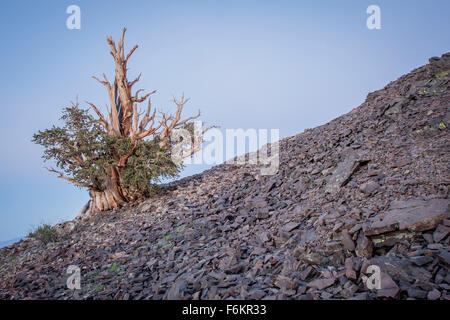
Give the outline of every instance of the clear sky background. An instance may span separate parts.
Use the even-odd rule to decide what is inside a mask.
[[[202,109],[204,120],[223,128],[279,128],[281,138],[299,133],[308,128],[323,124],[361,104],[369,92],[376,90],[415,68],[427,63],[428,58],[449,51],[450,0],[344,1],[248,1],[244,0],[198,1],[110,1],[52,0],[42,1],[5,0],[0,3],[0,71],[1,114],[0,121],[0,241],[26,235],[30,228],[44,222],[52,224],[73,218],[88,199],[88,193],[57,178],[43,168],[42,147],[30,143],[33,133],[49,127],[59,119],[61,109],[78,95],[80,101],[89,100],[102,107],[109,101],[105,89],[90,76],[105,73],[112,79],[114,65],[105,41],[106,35],[112,35],[117,42],[123,27],[127,27],[126,50],[136,43],[140,46],[129,63],[131,77],[143,72],[140,87],[159,91],[151,101],[159,108],[171,110],[170,97],[185,92],[192,102],[185,109],[186,115]],[[66,25],[66,8],[73,3],[81,7],[81,30],[67,30]],[[371,3],[381,7],[381,30],[368,30],[366,26],[366,9]],[[201,165],[192,165],[183,172],[183,176],[199,172],[208,167]]]

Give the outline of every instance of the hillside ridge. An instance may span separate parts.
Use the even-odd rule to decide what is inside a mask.
[[[450,53],[446,53],[390,83],[382,89],[369,93],[365,101],[355,109],[325,124],[280,141],[280,168],[274,176],[262,176],[258,166],[221,164],[203,172],[161,186],[159,194],[114,211],[91,217],[79,216],[76,220],[56,225],[58,241],[45,245],[37,240],[27,239],[0,250],[0,299],[362,299],[448,299],[450,286],[449,254],[450,214],[448,158],[449,154],[450,94],[449,87]],[[81,268],[81,290],[67,289],[67,269],[71,264]],[[381,289],[367,288],[366,279],[371,276],[369,265],[380,268]]]

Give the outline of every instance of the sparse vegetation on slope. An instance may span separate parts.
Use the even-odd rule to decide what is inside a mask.
[[[369,95],[364,103],[350,112],[326,124],[280,141],[280,169],[274,176],[260,176],[260,168],[253,165],[236,165],[222,164],[202,173],[161,186],[161,194],[139,202],[130,202],[119,211],[76,220],[76,228],[64,228],[57,246],[46,247],[38,241],[26,240],[0,250],[0,299],[48,298],[67,299],[386,299],[449,299],[450,271],[449,241],[450,223],[449,177],[448,173],[450,108],[450,85],[448,76],[443,75],[450,69],[450,54],[445,54]],[[71,264],[80,266],[83,279],[81,290],[69,291],[62,276]],[[369,288],[364,280],[371,275],[369,266],[378,266],[381,271],[381,289]],[[426,88],[431,94],[421,95]]]
[[[43,224],[38,226],[35,230],[29,233],[28,237],[31,238],[41,241],[43,244],[47,244],[52,242],[56,242],[58,238],[58,234],[57,232],[51,225],[47,224]]]

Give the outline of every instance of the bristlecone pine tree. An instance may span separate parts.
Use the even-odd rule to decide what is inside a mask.
[[[141,75],[131,82],[127,78],[127,62],[138,46],[134,46],[126,56],[124,50],[124,38],[126,29],[124,28],[117,47],[111,36],[107,37],[107,43],[115,63],[115,78],[112,84],[103,73],[103,80],[92,77],[105,86],[109,97],[110,107],[106,118],[93,103],[87,102],[99,118],[92,117],[86,109],[80,108],[78,101],[64,109],[61,119],[64,123],[63,127],[53,127],[35,134],[32,141],[45,147],[43,158],[47,160],[54,159],[60,171],[50,168],[46,168],[52,172],[57,173],[59,177],[77,186],[88,188],[91,198],[89,206],[92,214],[102,211],[117,208],[128,202],[149,194],[152,189],[152,184],[165,177],[177,176],[182,164],[171,159],[173,145],[184,146],[184,151],[179,154],[182,158],[190,156],[199,150],[201,143],[198,139],[209,128],[194,136],[194,120],[199,117],[200,113],[182,120],[181,115],[183,108],[189,99],[172,99],[177,108],[174,115],[161,112],[158,117],[152,107],[150,99],[155,90],[140,96],[142,89],[136,91],[132,95],[132,88],[139,80]],[[189,142],[182,138],[174,139],[172,133],[181,128],[188,130],[192,134]],[[138,112],[138,104],[149,100],[145,112]]]

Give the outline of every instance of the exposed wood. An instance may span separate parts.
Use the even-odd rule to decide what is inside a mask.
[[[164,128],[160,134],[161,141],[160,143],[161,147],[168,147],[168,140],[172,131],[176,128],[178,128],[190,121],[200,117],[200,110],[197,115],[184,119],[186,120],[181,120],[181,114],[185,104],[190,100],[185,98],[183,92],[181,99],[177,100],[174,96],[173,100],[172,100],[177,107],[177,112],[176,110],[175,116],[163,114],[161,123]]]
[[[84,184],[76,181],[75,180],[64,175],[63,173],[52,168],[44,168],[51,172],[56,173],[58,174],[58,178],[60,178],[69,182],[77,186],[81,187],[85,187],[89,188],[90,187],[88,184]]]
[[[115,157],[118,165],[105,170],[109,173],[106,185],[100,190],[94,189],[93,187],[81,184],[53,169],[48,170],[58,173],[59,177],[76,185],[90,188],[91,201],[90,208],[92,213],[117,208],[127,202],[140,196],[137,191],[127,189],[122,186],[120,175],[126,165],[127,161],[134,153],[138,141],[150,137],[161,137],[160,147],[170,148],[169,139],[172,131],[199,117],[200,113],[182,120],[181,116],[184,106],[190,100],[185,98],[183,94],[180,100],[173,98],[173,102],[177,107],[175,114],[162,113],[158,119],[151,103],[151,96],[156,93],[156,89],[142,95],[143,89],[138,89],[133,93],[132,88],[142,78],[140,73],[132,82],[127,79],[127,67],[128,61],[138,47],[138,45],[133,46],[129,52],[125,55],[124,42],[126,28],[124,28],[117,45],[111,36],[107,36],[107,44],[115,63],[115,70],[114,79],[111,83],[106,74],[102,74],[103,80],[93,75],[93,78],[106,88],[109,99],[109,107],[105,116],[94,103],[86,101],[98,117],[95,121],[105,129],[108,135],[131,139],[132,147],[128,154]],[[202,144],[195,143],[186,154],[191,155],[199,150],[198,146]],[[145,111],[139,112],[138,104],[147,101],[147,107]],[[73,161],[83,162],[83,156],[73,158]]]

